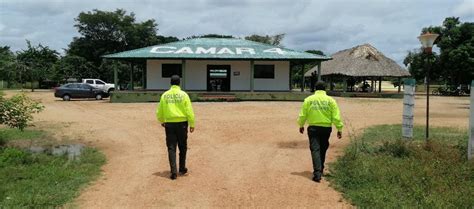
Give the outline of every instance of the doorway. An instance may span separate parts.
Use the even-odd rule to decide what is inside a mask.
[[[230,91],[230,73],[231,69],[230,65],[207,65],[207,91]]]

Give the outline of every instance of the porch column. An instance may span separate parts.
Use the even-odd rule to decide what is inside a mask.
[[[254,60],[251,60],[250,63],[250,91],[253,92],[254,92]]]
[[[118,89],[119,91],[118,84],[118,76],[117,65],[114,64],[114,84],[116,92]]]
[[[317,80],[318,82],[321,81],[321,63],[323,62],[319,61],[318,66],[318,76]]]
[[[143,70],[143,90],[147,89],[147,66],[145,63],[145,66]]]
[[[181,88],[184,90],[186,90],[186,81],[185,83],[186,77],[186,60],[183,59],[182,62],[182,77]]]
[[[133,78],[134,64],[132,61],[130,64],[130,83],[129,90],[133,90],[132,91],[134,90]]]
[[[304,73],[305,64],[302,64],[301,67],[301,75],[302,73],[301,78],[301,92],[304,92],[304,88],[305,78],[304,74],[305,72]]]
[[[289,74],[289,91],[292,91],[292,81],[291,74],[292,76],[292,71],[293,65],[292,67],[291,63],[290,61]]]

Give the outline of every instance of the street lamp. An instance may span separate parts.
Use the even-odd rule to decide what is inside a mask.
[[[428,54],[428,59],[426,62],[426,91],[426,128],[425,137],[426,141],[428,140],[429,136],[429,97],[430,77],[430,62],[429,57],[431,56],[432,52],[432,48],[434,43],[439,34],[438,34],[427,32],[418,37],[422,45],[424,53]]]

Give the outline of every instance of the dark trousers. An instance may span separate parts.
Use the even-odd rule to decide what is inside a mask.
[[[187,141],[187,134],[188,122],[179,122],[177,123],[165,123],[166,141],[168,151],[168,155],[170,167],[170,171],[175,174],[177,173],[176,158],[176,148],[178,145],[179,151],[179,171],[186,169],[186,163]]]
[[[326,152],[329,146],[329,140],[332,129],[331,127],[309,126],[307,130],[309,139],[311,153],[313,166],[313,175],[317,176],[321,176],[324,167]]]

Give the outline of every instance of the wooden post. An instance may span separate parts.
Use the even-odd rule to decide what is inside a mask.
[[[323,62],[319,61],[318,66],[317,64],[318,68],[317,71],[318,69],[318,75],[317,80],[318,82],[321,81],[321,63]]]
[[[343,92],[345,93],[347,90],[347,77],[343,77]]]
[[[416,83],[415,79],[405,79],[404,84],[404,94],[403,107],[402,128],[402,136],[405,138],[412,139],[413,137],[414,112],[415,98],[415,89]]]
[[[468,158],[469,160],[473,159],[474,155],[474,79],[471,83],[470,92],[470,129],[468,147]]]
[[[305,78],[304,74],[305,72],[304,73],[305,64],[302,64],[301,74],[302,73],[301,77],[302,75],[301,80],[301,92],[304,92],[304,88]]]
[[[184,90],[186,90],[186,61],[184,58],[182,61],[182,71],[181,88]]]
[[[373,92],[375,88],[374,87],[374,81],[372,76],[371,78],[371,85],[370,92]]]
[[[330,91],[333,91],[334,89],[333,84],[332,86],[333,82],[333,77],[331,74],[329,79],[331,79],[329,81]]]
[[[401,80],[402,82],[401,78],[398,78],[398,93],[402,92],[401,91]]]
[[[382,77],[379,77],[379,93],[381,93],[382,79]]]
[[[250,63],[250,91],[253,92],[254,92],[254,60],[251,60]]]

